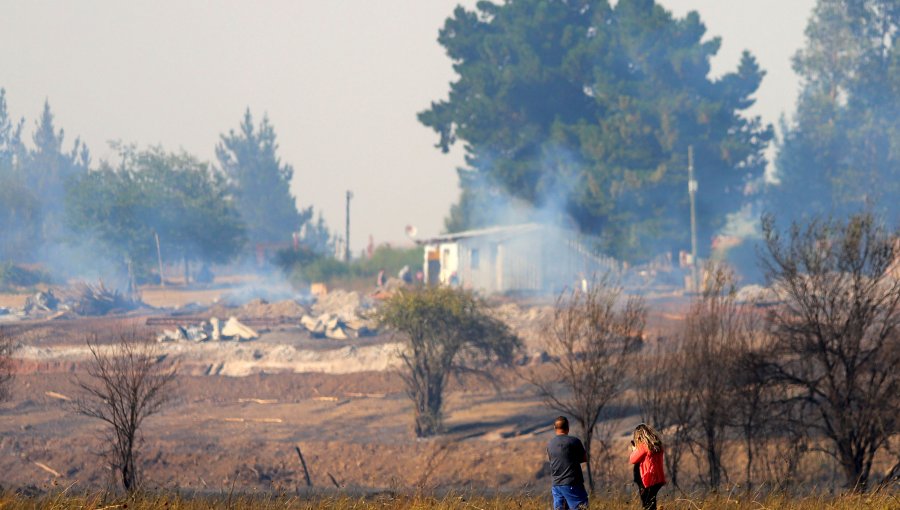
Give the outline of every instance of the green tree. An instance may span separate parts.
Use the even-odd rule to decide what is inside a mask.
[[[41,117],[36,123],[32,139],[34,146],[28,153],[22,165],[22,173],[25,184],[40,201],[43,221],[42,228],[43,242],[61,242],[63,236],[65,187],[68,180],[87,172],[90,162],[90,152],[80,139],[76,139],[68,153],[64,149],[65,130],[55,128],[54,119],[49,102],[45,101]]]
[[[772,137],[771,126],[763,126],[759,118],[744,115],[764,75],[751,54],[745,52],[737,70],[715,79],[709,76],[711,59],[721,46],[719,38],[703,41],[705,29],[696,11],[679,20],[652,0],[618,0],[613,8],[606,0],[551,2],[544,0],[511,0],[500,5],[482,0],[474,13],[459,6],[440,32],[439,40],[452,60],[459,79],[452,83],[448,99],[436,102],[418,118],[440,135],[438,147],[447,152],[458,139],[465,143],[466,167],[459,170],[461,194],[446,223],[450,231],[498,222],[497,202],[504,199],[574,220],[580,230],[602,236],[615,254],[632,258],[653,254],[655,248],[681,248],[688,244],[687,147],[693,144],[700,190],[698,208],[701,238],[707,239],[724,223],[725,215],[738,209],[750,185],[763,174],[765,163],[763,152]]]
[[[33,258],[39,242],[42,220],[40,203],[24,183],[21,169],[26,150],[21,140],[21,136],[24,120],[15,123],[9,116],[4,89],[0,88],[0,260],[28,260]]]
[[[285,243],[311,219],[313,212],[311,207],[298,212],[296,201],[290,191],[290,184],[293,174],[292,166],[281,161],[277,154],[276,134],[266,115],[256,129],[249,107],[245,113],[238,132],[232,130],[220,136],[220,142],[216,148],[216,154],[221,168],[227,176],[233,188],[237,206],[247,228],[247,236],[251,243]]]
[[[405,344],[400,354],[403,365],[400,373],[415,409],[415,432],[418,437],[434,436],[442,431],[443,394],[450,376],[461,373],[488,374],[483,370],[498,362],[509,363],[521,344],[519,340],[509,329],[507,325],[486,313],[485,304],[470,292],[446,287],[432,287],[416,290],[401,290],[387,300],[378,313],[379,322],[399,333]]]
[[[121,162],[117,168],[105,162],[99,168],[76,179],[69,188],[66,202],[68,223],[74,230],[94,236],[122,259],[128,268],[133,281],[135,271],[146,271],[156,260],[155,235],[159,236],[166,258],[184,261],[187,276],[190,261],[209,262],[225,262],[238,254],[243,247],[244,229],[224,177],[187,153],[168,153],[158,147],[140,151],[130,147],[120,147]]]
[[[847,215],[865,208],[894,218],[900,211],[895,198],[900,190],[900,50],[897,37],[900,32],[900,4],[892,0],[819,0],[806,29],[806,46],[794,58],[794,68],[804,82],[792,123],[786,124],[776,163],[780,185],[772,189],[769,208],[781,218],[805,221],[822,214]]]

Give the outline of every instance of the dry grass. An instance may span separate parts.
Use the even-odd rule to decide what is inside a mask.
[[[0,509],[78,509],[93,510],[130,509],[134,510],[155,509],[190,510],[225,508],[240,510],[260,509],[333,510],[497,510],[503,509],[542,510],[549,508],[548,494],[532,494],[489,496],[450,494],[441,497],[386,494],[363,496],[336,495],[332,496],[298,496],[263,494],[186,496],[171,492],[149,493],[128,497],[99,493],[83,495],[72,495],[62,490],[52,494],[31,498],[9,493],[0,495]],[[662,500],[659,508],[667,510],[700,510],[713,509],[746,510],[780,509],[791,510],[847,510],[856,509],[891,510],[900,509],[900,498],[896,492],[881,492],[873,494],[840,496],[807,496],[803,497],[769,496],[761,498],[737,496],[674,497]],[[624,495],[593,498],[590,509],[595,510],[637,509],[638,505],[635,498]]]

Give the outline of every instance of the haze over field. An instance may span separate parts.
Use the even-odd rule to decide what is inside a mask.
[[[581,500],[580,473],[594,508],[895,508],[900,487],[900,0],[456,0],[0,2],[0,507],[537,508],[564,485]],[[351,237],[344,233],[345,193],[353,192]]]
[[[301,205],[321,208],[330,227],[340,230],[344,217],[344,190],[354,189],[352,247],[362,249],[371,233],[377,241],[404,242],[403,226],[414,223],[424,235],[439,233],[451,203],[459,196],[455,168],[463,163],[460,146],[446,156],[433,147],[437,137],[417,121],[415,114],[446,95],[454,75],[450,62],[436,40],[439,29],[458,3],[472,10],[475,1],[419,0],[266,3],[171,1],[142,4],[97,0],[82,2],[5,2],[0,20],[0,86],[5,87],[12,118],[26,117],[28,133],[47,98],[69,141],[79,135],[93,151],[94,161],[115,156],[106,143],[113,138],[144,145],[159,143],[170,149],[182,148],[212,162],[219,134],[236,127],[246,106],[258,116],[267,111],[278,133],[282,159],[295,167],[292,189]],[[761,115],[764,122],[777,124],[779,115],[792,113],[800,82],[790,66],[791,56],[800,48],[813,1],[665,0],[659,2],[679,17],[697,9],[708,29],[707,37],[723,36],[722,47],[712,62],[713,76],[736,68],[742,49],[751,50],[766,73],[749,113]]]

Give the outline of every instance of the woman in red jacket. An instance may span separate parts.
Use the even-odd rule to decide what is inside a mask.
[[[640,495],[643,510],[656,510],[657,493],[666,482],[664,471],[664,455],[663,446],[658,434],[648,425],[642,423],[635,427],[632,444],[632,451],[629,462],[638,468],[640,476]]]

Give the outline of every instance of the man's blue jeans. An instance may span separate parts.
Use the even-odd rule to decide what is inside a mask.
[[[581,509],[586,509],[588,505],[588,496],[583,485],[561,485],[559,486],[552,486],[551,491],[553,499],[553,506],[554,510],[568,509],[572,510]]]

